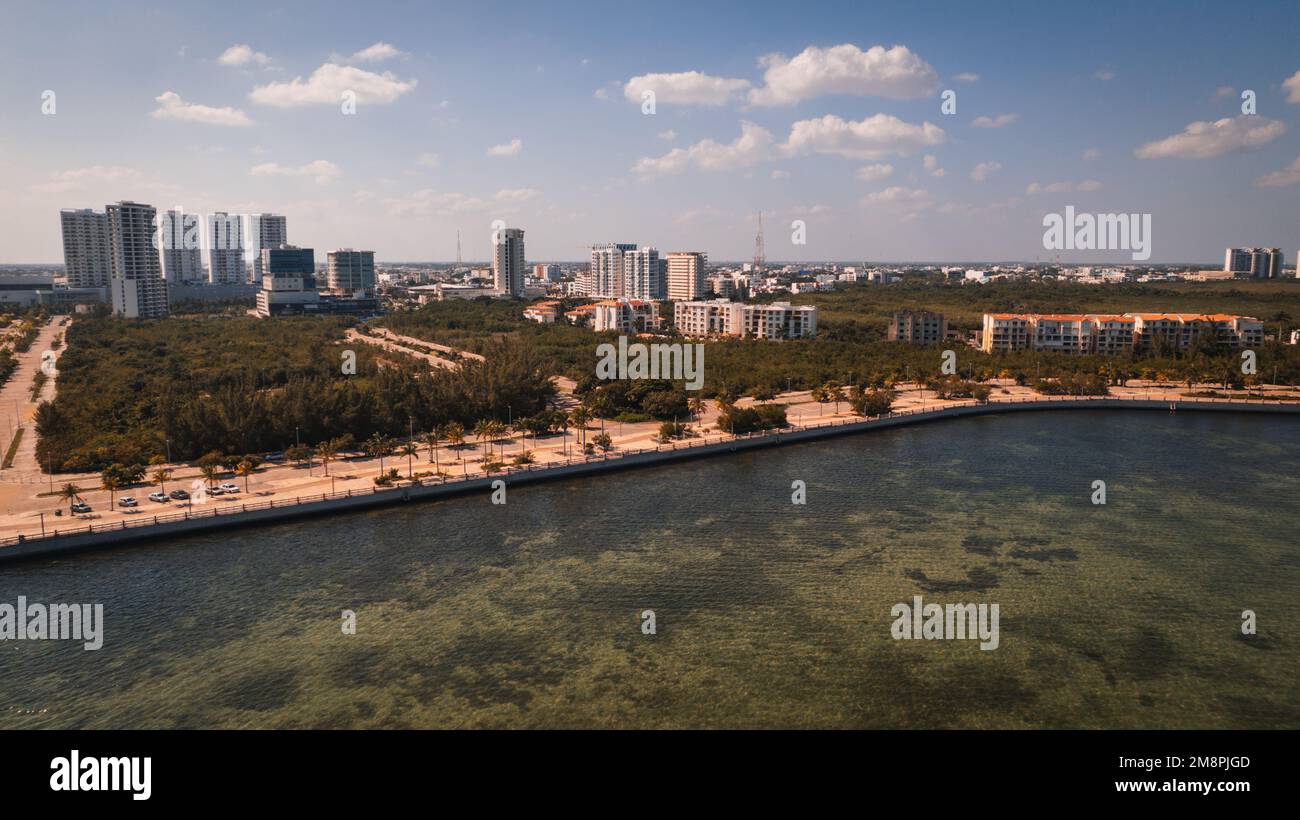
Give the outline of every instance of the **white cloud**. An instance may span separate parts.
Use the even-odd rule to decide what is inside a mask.
[[[1060,181],[1043,185],[1037,182],[1033,182],[1027,185],[1026,194],[1048,193],[1087,192],[1099,190],[1103,184],[1095,180],[1086,180],[1076,184],[1070,181]]]
[[[519,188],[517,189],[504,189],[497,191],[494,197],[495,200],[505,202],[524,202],[535,198],[541,194],[541,191],[533,188]]]
[[[1254,184],[1258,187],[1281,187],[1300,183],[1300,158],[1296,158],[1286,169],[1272,172],[1256,180]]]
[[[925,155],[923,158],[923,167],[926,172],[935,177],[941,178],[946,175],[946,170],[938,166],[938,159],[933,155]]]
[[[123,166],[107,166],[97,165],[88,167],[58,172],[51,175],[51,182],[32,185],[32,191],[40,193],[61,193],[86,189],[88,185],[103,183],[118,183],[126,181],[136,182],[140,180],[142,174],[136,169]]]
[[[316,160],[304,165],[296,167],[284,166],[277,163],[264,163],[253,167],[250,171],[251,176],[270,176],[313,177],[318,184],[329,183],[340,175],[340,168],[332,162],[324,160]]]
[[[790,178],[789,172],[777,168],[770,173],[770,178],[774,180],[786,179]]]
[[[399,57],[406,58],[408,54],[387,43],[378,42],[353,54],[349,60],[356,62],[380,62]]]
[[[943,143],[945,138],[944,130],[928,122],[918,125],[911,124],[890,115],[880,113],[856,122],[844,120],[831,114],[818,119],[799,121],[793,124],[787,143],[781,148],[790,155],[810,152],[837,155],[855,159],[876,160],[892,155],[909,155],[925,147]]]
[[[593,95],[597,100],[603,101],[607,101],[609,97],[607,89],[602,87],[596,90]]]
[[[971,172],[969,177],[976,182],[983,182],[991,175],[1003,169],[1002,163],[994,162],[984,162],[977,164]]]
[[[721,171],[749,166],[772,157],[773,138],[770,132],[751,122],[741,121],[741,135],[731,143],[723,144],[710,139],[705,139],[685,149],[677,148],[662,156],[655,158],[647,157],[639,159],[632,169],[634,173],[644,176],[678,173],[690,166],[709,171]]]
[[[1235,89],[1229,85],[1223,85],[1216,89],[1213,99],[1217,101],[1235,96]],[[1296,73],[1300,76],[1300,71]]]
[[[480,198],[456,192],[438,192],[431,189],[422,189],[402,197],[392,197],[384,200],[390,215],[395,217],[412,216],[448,216],[472,212],[480,212],[489,207],[489,203]]]
[[[1083,152],[1082,157],[1083,160],[1088,161],[1094,160],[1100,158],[1101,154],[1100,150],[1094,147],[1090,147]]]
[[[677,132],[671,129],[660,132],[658,135],[662,140],[671,141],[675,140],[677,136]]]
[[[888,49],[878,45],[863,51],[850,43],[827,48],[811,46],[792,59],[778,53],[765,56],[759,63],[765,67],[763,87],[752,90],[748,98],[754,105],[786,105],[825,95],[875,96],[896,99],[909,99],[925,96],[937,89],[939,77],[931,66],[905,46],[896,45]]]
[[[440,163],[440,159],[437,154],[428,152],[420,154],[417,160],[417,164],[429,168],[437,168]]]
[[[254,88],[248,97],[255,103],[285,108],[319,104],[339,105],[345,91],[353,91],[359,104],[388,104],[415,88],[417,80],[400,80],[390,72],[380,74],[349,66],[326,63],[315,70],[306,81],[297,76],[290,82],[276,82]]]
[[[883,180],[891,176],[894,170],[894,166],[886,163],[876,163],[863,166],[857,170],[856,175],[857,179],[870,182]]]
[[[861,199],[860,203],[865,206],[886,205],[905,214],[914,213],[929,207],[933,204],[929,192],[923,189],[915,189],[898,186],[894,186],[881,191],[868,194]]]
[[[227,126],[242,127],[252,126],[252,121],[243,111],[229,107],[218,108],[194,103],[187,103],[177,94],[169,90],[154,99],[161,105],[150,114],[154,118]]]
[[[631,78],[624,86],[624,96],[632,102],[642,103],[644,91],[653,91],[656,104],[663,103],[690,105],[717,106],[726,104],[751,86],[747,80],[726,78],[708,75],[697,71],[674,73],[659,73],[642,75]]]
[[[993,118],[986,116],[982,116],[978,117],[971,122],[971,126],[979,128],[1000,128],[1018,121],[1020,115],[1011,113],[1002,113]]]
[[[1094,78],[1103,81],[1110,81],[1116,76],[1114,71],[1108,68],[1102,68],[1093,73]]]
[[[1296,73],[1282,83],[1282,88],[1288,92],[1287,102],[1293,104],[1300,103],[1300,69]]]
[[[1182,133],[1144,144],[1134,152],[1137,157],[1147,159],[1160,158],[1205,159],[1240,151],[1258,149],[1280,136],[1286,129],[1282,122],[1251,115],[1241,115],[1235,118],[1224,118],[1214,122],[1200,121],[1188,124]]]
[[[487,156],[497,157],[498,156],[514,156],[520,154],[522,147],[522,141],[518,138],[514,138],[509,143],[496,145],[491,147],[487,150]]]
[[[237,44],[226,49],[217,59],[218,64],[229,66],[241,66],[251,63],[255,63],[259,65],[267,65],[271,60],[265,53],[254,51],[248,44]]]
[[[971,72],[964,72],[954,76],[953,79],[959,82],[968,83],[973,83],[979,81],[979,75]]]

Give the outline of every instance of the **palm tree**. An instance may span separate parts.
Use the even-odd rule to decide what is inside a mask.
[[[440,440],[443,436],[443,431],[441,425],[435,425],[431,431],[424,436],[424,441],[428,448],[429,456],[429,463],[436,463],[436,449]]]
[[[697,395],[690,398],[688,402],[688,409],[698,422],[706,407],[706,403],[702,397]]]
[[[479,445],[482,445],[483,441],[492,433],[492,421],[485,419],[480,419],[473,427],[473,434],[478,440]]]
[[[165,482],[172,477],[173,471],[169,468],[163,467],[159,467],[152,472],[152,480],[160,486],[160,491],[165,493]]]
[[[330,440],[318,444],[316,449],[321,457],[324,468],[324,475],[329,477],[329,464],[338,452],[336,444],[336,440]]]
[[[209,490],[214,483],[222,471],[221,467],[215,464],[208,464],[201,467],[200,471],[204,479],[205,484]]]
[[[409,441],[402,445],[400,449],[403,454],[407,456],[408,460],[408,479],[413,479],[413,457],[418,454],[419,448],[418,444],[413,441]]]
[[[394,443],[392,439],[385,435],[379,433],[375,433],[363,444],[368,455],[379,458],[381,476],[384,470],[384,457],[392,452],[394,448]]]
[[[241,476],[245,479],[245,493],[250,492],[249,485],[250,476],[255,472],[255,465],[250,461],[246,459],[241,461],[236,465],[235,470],[236,475]]]
[[[110,492],[110,510],[115,509],[115,493],[122,485],[122,480],[116,473],[105,469],[101,476],[101,487]]]
[[[579,431],[580,443],[585,446],[586,438],[586,424],[590,421],[591,415],[588,409],[582,406],[578,406],[573,409],[569,416],[569,422]]]
[[[69,503],[71,512],[71,505],[81,500],[80,493],[80,489],[75,485],[71,483],[66,483],[58,492],[58,496]]]
[[[497,420],[492,420],[489,424],[490,432],[489,434],[492,439],[498,441],[507,434],[508,430],[507,426],[503,423]],[[504,459],[504,443],[500,445],[501,449],[501,458]]]
[[[458,447],[464,442],[464,427],[460,422],[452,421],[444,425],[443,434],[444,438],[450,442],[453,446]]]

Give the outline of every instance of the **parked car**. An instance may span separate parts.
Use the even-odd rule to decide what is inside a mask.
[[[117,500],[117,505],[120,507],[138,507],[138,502],[134,497],[128,496],[123,496]]]
[[[231,483],[222,483],[219,488],[222,493],[229,494],[235,494],[240,492],[240,488],[237,484]]]
[[[164,503],[168,501],[168,497],[165,493],[159,492],[154,492],[149,494],[148,499],[153,502]]]
[[[168,495],[172,500],[188,500],[190,496],[186,490],[172,490]]]
[[[83,502],[76,502],[71,505],[71,511],[75,514],[88,513],[92,511],[92,508],[87,504]]]
[[[209,487],[205,490],[209,496],[218,496],[223,494],[223,490],[218,487]]]

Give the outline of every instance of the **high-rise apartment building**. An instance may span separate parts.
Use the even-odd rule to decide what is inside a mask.
[[[102,288],[108,286],[111,273],[111,258],[109,245],[107,215],[90,209],[65,209],[60,212],[66,276],[70,288]]]
[[[587,286],[585,295],[600,298],[613,298],[625,295],[624,255],[637,249],[636,244],[616,243],[607,243],[591,246],[591,266],[586,282]]]
[[[110,289],[114,313],[125,318],[156,318],[166,316],[168,312],[167,282],[162,275],[159,252],[154,240],[156,211],[152,205],[124,201],[106,206],[106,217],[111,267],[110,272]]]
[[[650,247],[643,247],[623,254],[624,281],[622,295],[628,298],[644,300],[663,300],[666,295],[664,279],[665,268],[656,248]]]
[[[1239,276],[1264,279],[1281,277],[1284,260],[1282,252],[1279,248],[1253,248],[1227,248],[1225,256],[1224,271]]]
[[[503,296],[523,297],[524,293],[524,272],[525,268],[524,245],[524,230],[516,228],[502,228],[494,232],[493,263],[494,288]]]
[[[285,216],[272,214],[251,214],[249,218],[246,240],[252,259],[252,282],[261,283],[264,272],[262,265],[263,257],[261,252],[265,249],[276,249],[287,243],[287,224]]]
[[[373,251],[359,251],[351,249],[341,249],[328,253],[327,281],[329,290],[366,298],[374,296],[376,289],[376,278]]]
[[[217,212],[209,215],[209,278],[213,284],[242,284],[248,281],[245,262],[245,250],[242,218],[238,215],[232,215],[225,212]]]
[[[1251,272],[1251,249],[1245,248],[1227,248],[1225,255],[1224,271],[1245,276]]]
[[[674,301],[702,299],[708,291],[705,281],[705,270],[707,263],[707,255],[701,252],[670,252],[667,256],[667,272],[666,281],[667,298]]]
[[[158,231],[162,261],[163,274],[166,281],[174,283],[194,284],[208,279],[201,262],[202,228],[199,215],[186,213],[179,209],[164,211],[159,218]]]

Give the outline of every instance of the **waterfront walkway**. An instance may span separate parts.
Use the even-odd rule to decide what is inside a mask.
[[[937,406],[905,409],[878,417],[808,419],[779,430],[738,436],[708,431],[697,438],[638,447],[621,446],[607,453],[587,456],[576,450],[561,461],[508,467],[489,474],[477,469],[471,474],[465,461],[460,464],[464,474],[433,476],[402,482],[394,487],[357,487],[339,491],[248,501],[235,497],[157,515],[140,513],[107,523],[70,524],[66,520],[57,525],[45,520],[45,530],[0,539],[0,559],[35,556],[132,540],[271,521],[488,490],[499,479],[511,486],[762,447],[961,416],[1008,412],[1065,409],[1123,409],[1249,412],[1300,414],[1300,401],[1265,401],[1243,398],[1144,397],[1140,394],[1123,397],[1002,397],[983,404],[970,400],[944,402]],[[388,457],[390,466],[406,459]]]

